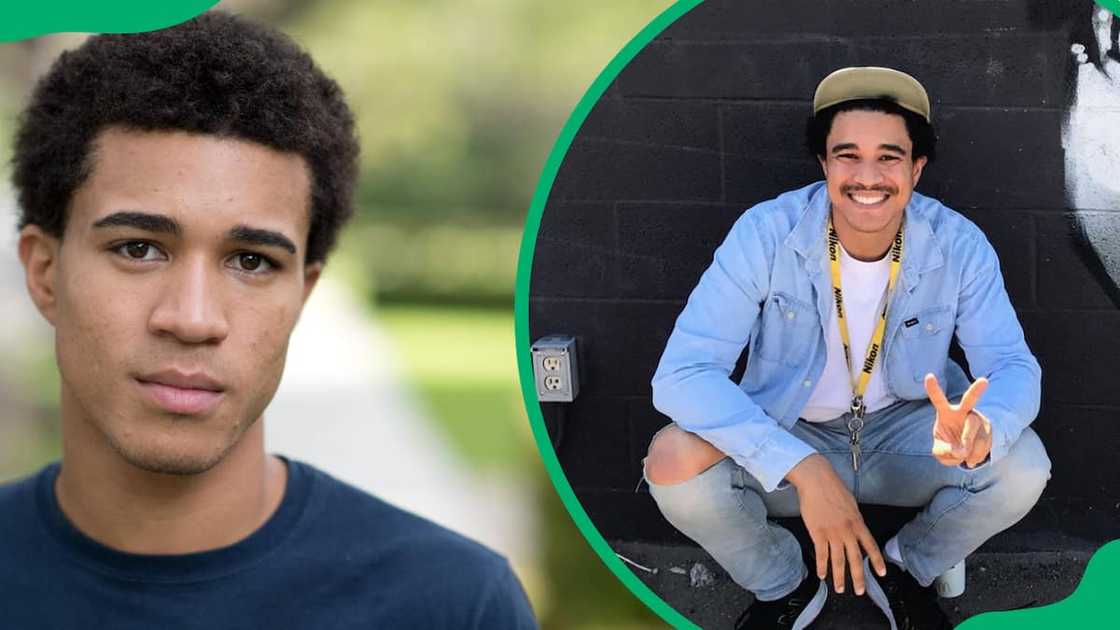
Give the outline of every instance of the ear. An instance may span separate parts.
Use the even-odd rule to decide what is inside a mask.
[[[817,158],[820,165],[825,178],[827,179],[828,176],[827,171],[827,162],[825,156],[818,155]]]
[[[302,299],[302,303],[305,304],[311,292],[321,275],[324,265],[322,261],[313,263],[307,265],[304,270],[304,283]]]
[[[30,297],[45,319],[54,327],[57,313],[57,302],[56,289],[58,262],[61,244],[60,239],[44,231],[39,225],[26,225],[20,232],[18,240],[18,255],[25,271],[25,280]]]
[[[925,155],[914,160],[912,171],[913,186],[917,185],[925,165],[928,163],[928,159]]]

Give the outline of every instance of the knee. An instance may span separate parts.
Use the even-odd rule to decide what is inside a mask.
[[[645,477],[651,484],[668,485],[681,483],[694,477],[726,457],[723,453],[701,438],[678,427],[674,424],[667,427],[657,434],[650,445],[644,466]]]
[[[1000,464],[1001,504],[1010,512],[1015,514],[1017,520],[1026,514],[1038,501],[1050,477],[1051,462],[1041,441],[1032,429],[1026,427]]]

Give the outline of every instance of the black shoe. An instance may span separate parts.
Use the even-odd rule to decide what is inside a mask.
[[[771,601],[755,601],[739,618],[734,626],[735,630],[800,630],[809,628],[824,606],[827,596],[827,589],[823,581],[810,574],[790,595]]]
[[[934,586],[923,587],[908,573],[888,560],[886,576],[878,579],[886,596],[897,630],[952,630],[952,625],[938,603],[938,597]]]

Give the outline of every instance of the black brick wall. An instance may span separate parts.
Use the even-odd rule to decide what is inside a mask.
[[[670,420],[651,408],[649,381],[677,314],[732,222],[748,206],[820,178],[819,168],[803,148],[803,129],[815,84],[830,71],[847,65],[888,65],[915,74],[929,89],[940,137],[939,159],[927,169],[917,190],[940,199],[980,224],[999,253],[1008,290],[1044,371],[1043,411],[1034,424],[1053,458],[1053,477],[1039,507],[1016,529],[1022,534],[1043,529],[1100,541],[1120,536],[1120,384],[1113,368],[1120,354],[1120,310],[1091,268],[1071,228],[1074,215],[1067,206],[1061,134],[1073,65],[1069,48],[1079,21],[1087,23],[1092,4],[1077,1],[987,0],[709,0],[673,24],[630,63],[591,112],[564,161],[543,216],[533,266],[530,306],[531,337],[563,332],[579,338],[583,381],[580,398],[564,410],[564,436],[558,454],[572,484],[601,532],[614,539],[683,540],[659,515],[644,486],[636,491],[642,457],[654,431]],[[554,404],[543,409],[553,430],[560,417]]]

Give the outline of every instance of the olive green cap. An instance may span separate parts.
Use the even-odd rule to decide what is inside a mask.
[[[913,77],[903,72],[889,68],[879,67],[849,67],[840,69],[830,74],[821,81],[816,90],[813,102],[813,110],[814,114],[826,108],[846,101],[881,98],[896,102],[900,106],[921,116],[930,123],[930,101],[924,87]]]

